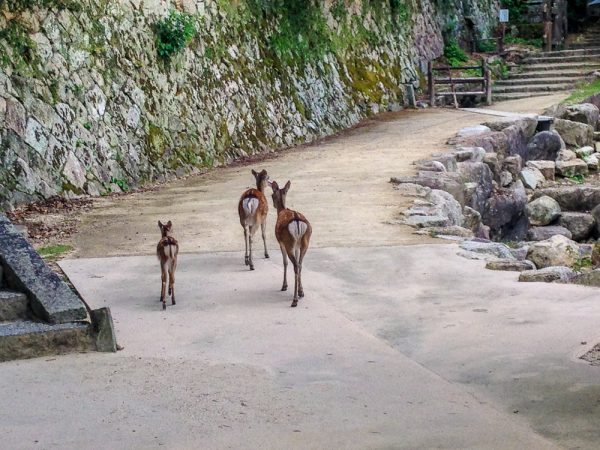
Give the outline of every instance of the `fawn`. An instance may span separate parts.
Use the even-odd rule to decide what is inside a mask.
[[[158,225],[161,231],[161,238],[157,246],[157,255],[160,261],[162,284],[160,302],[161,300],[164,311],[166,307],[165,293],[167,282],[167,278],[169,284],[168,293],[171,297],[172,305],[176,305],[174,288],[175,276],[175,272],[177,264],[177,257],[179,249],[178,242],[171,236],[172,222],[170,221],[163,225],[159,220]]]
[[[281,190],[275,180],[271,184],[273,192],[272,197],[274,206],[277,210],[278,214],[275,230],[276,237],[282,252],[284,267],[284,273],[283,284],[281,290],[286,292],[287,288],[287,267],[288,263],[287,258],[291,260],[294,267],[295,279],[294,295],[291,307],[297,307],[299,297],[304,297],[301,274],[302,270],[302,262],[309,245],[310,238],[312,233],[312,228],[309,222],[304,215],[295,211],[286,208],[285,203],[287,193],[292,183],[289,180]]]
[[[252,247],[253,237],[260,225],[262,233],[262,237],[264,245],[265,258],[269,258],[266,242],[265,232],[268,209],[268,204],[264,194],[269,178],[266,170],[263,170],[259,173],[252,169],[252,173],[256,180],[257,189],[249,189],[244,192],[239,200],[238,211],[241,225],[244,229],[244,235],[246,248],[245,251],[245,265],[250,266],[250,270],[254,270],[252,254]]]

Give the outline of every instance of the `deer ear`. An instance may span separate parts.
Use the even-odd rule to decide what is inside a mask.
[[[289,179],[288,181],[284,187],[283,189],[287,194],[287,192],[289,189],[291,185],[291,181]]]
[[[254,177],[256,178],[258,175],[258,174],[253,168],[251,171]]]
[[[168,227],[172,227],[172,222],[169,220],[167,224]]]
[[[159,228],[161,228],[162,230],[163,225],[159,219],[158,224]]]
[[[270,181],[270,185],[273,191],[275,192],[279,190],[279,187],[276,181],[272,181],[271,183]]]

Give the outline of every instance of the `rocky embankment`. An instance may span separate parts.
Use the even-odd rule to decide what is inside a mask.
[[[551,117],[530,115],[496,121],[462,129],[448,143],[454,146],[454,151],[434,154],[429,160],[415,161],[418,171],[414,177],[392,178],[392,182],[403,195],[413,198],[413,205],[402,213],[401,221],[416,228],[421,233],[460,240],[460,254],[466,258],[487,260],[487,269],[520,271],[519,281],[571,282],[600,286],[600,253],[596,247],[600,232],[600,179],[599,175],[600,142],[596,142],[600,111],[594,104],[584,104],[551,108]]]

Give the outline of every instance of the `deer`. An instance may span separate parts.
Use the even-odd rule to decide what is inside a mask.
[[[304,297],[304,292],[302,284],[302,263],[309,244],[312,232],[312,228],[305,216],[298,212],[285,208],[286,196],[291,184],[289,180],[281,190],[275,180],[270,185],[273,191],[272,198],[274,206],[277,211],[277,220],[275,230],[275,234],[281,250],[283,259],[284,269],[283,283],[281,291],[286,291],[288,287],[287,280],[287,272],[288,258],[292,261],[295,276],[294,295],[291,307],[297,307],[298,299]]]
[[[161,231],[161,238],[157,245],[157,256],[160,262],[162,284],[160,302],[162,302],[162,309],[166,311],[166,304],[165,293],[168,280],[168,293],[171,297],[172,306],[176,304],[174,287],[175,279],[175,272],[177,264],[177,258],[179,247],[177,240],[171,236],[172,227],[172,223],[170,220],[165,224],[158,220],[158,225]]]
[[[245,191],[240,198],[238,205],[238,211],[241,224],[244,230],[245,247],[245,265],[249,266],[250,270],[254,270],[254,265],[252,251],[253,238],[260,224],[264,248],[264,254],[265,258],[269,258],[266,241],[266,222],[268,211],[268,204],[265,196],[265,192],[269,179],[266,169],[259,172],[252,169],[252,173],[256,181],[256,189],[252,188]]]

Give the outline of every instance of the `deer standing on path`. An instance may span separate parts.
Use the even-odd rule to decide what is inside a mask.
[[[178,242],[170,235],[172,228],[172,224],[170,220],[166,225],[158,221],[158,225],[161,231],[161,238],[157,246],[157,255],[160,262],[162,283],[160,300],[165,311],[166,305],[165,293],[167,282],[169,283],[168,293],[171,297],[172,305],[176,305],[174,288],[175,276],[175,272],[177,264],[177,257],[179,249]]]
[[[288,286],[287,283],[287,274],[288,256],[294,267],[295,280],[294,295],[291,307],[296,307],[298,302],[298,298],[304,297],[304,293],[301,276],[303,259],[308,248],[310,239],[312,232],[312,228],[308,220],[300,213],[286,208],[285,204],[286,196],[291,184],[289,180],[281,190],[275,180],[271,184],[273,192],[272,197],[274,206],[277,210],[278,214],[275,230],[276,237],[282,252],[284,267],[284,273],[283,284],[281,290],[286,291]]]
[[[244,192],[239,200],[238,211],[241,225],[244,229],[245,247],[245,265],[250,266],[250,270],[254,270],[252,254],[252,249],[253,237],[260,225],[262,233],[262,237],[264,245],[265,258],[269,258],[266,242],[265,230],[266,228],[266,221],[268,210],[268,204],[264,193],[267,186],[269,177],[266,170],[263,170],[259,173],[252,169],[252,173],[256,180],[257,189],[249,189]]]

